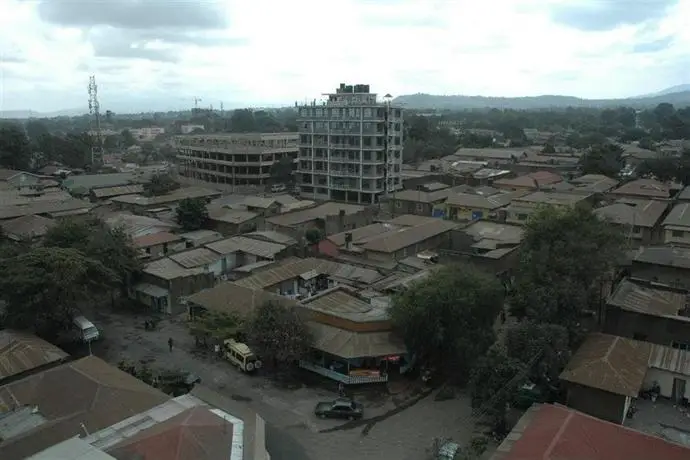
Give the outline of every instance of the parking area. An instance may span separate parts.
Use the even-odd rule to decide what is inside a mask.
[[[104,339],[93,346],[93,353],[114,364],[124,360],[138,364],[146,362],[152,369],[179,369],[199,375],[203,384],[229,397],[248,405],[267,421],[267,444],[274,460],[329,459],[336,460],[358,458],[424,460],[434,437],[451,437],[457,442],[467,442],[471,437],[473,429],[468,398],[463,396],[447,401],[435,401],[431,395],[402,410],[396,411],[401,398],[374,391],[356,393],[356,399],[365,405],[365,421],[361,424],[319,419],[312,413],[317,402],[337,397],[337,385],[329,383],[292,389],[280,387],[261,375],[245,375],[225,361],[198,351],[183,319],[171,319],[160,322],[154,330],[144,330],[144,318],[129,314],[107,313],[95,315],[95,321],[102,330]],[[366,420],[373,417],[383,419],[367,426]],[[173,350],[169,351],[168,338],[173,338]]]

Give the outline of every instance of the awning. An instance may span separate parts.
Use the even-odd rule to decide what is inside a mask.
[[[168,296],[169,292],[168,290],[148,283],[140,283],[134,287],[135,290],[143,293],[151,297],[157,298],[166,297]]]
[[[313,335],[315,348],[333,355],[348,359],[355,358],[388,356],[406,353],[406,348],[402,341],[390,332],[354,332],[311,321],[306,324]]]

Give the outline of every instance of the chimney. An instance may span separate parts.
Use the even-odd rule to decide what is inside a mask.
[[[341,209],[339,212],[338,223],[339,227],[339,231],[341,232],[345,230],[345,210]]]

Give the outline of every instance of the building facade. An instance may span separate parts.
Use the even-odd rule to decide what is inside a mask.
[[[296,162],[298,150],[297,143],[299,136],[295,133],[250,133],[244,134],[203,134],[176,136],[175,143],[179,165],[179,175],[207,183],[234,186],[261,186],[269,183],[271,166],[285,157]]]
[[[349,85],[341,84],[335,93],[326,94],[327,100],[319,105],[315,102],[299,107],[299,158],[297,180],[302,196],[311,199],[353,202],[365,204],[376,203],[382,195],[402,188],[403,112],[401,108],[391,106],[389,102],[378,101],[376,93],[371,93],[368,85]]]

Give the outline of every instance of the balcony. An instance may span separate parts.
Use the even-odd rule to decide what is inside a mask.
[[[361,174],[357,171],[341,170],[337,170],[331,169],[329,173],[332,176],[340,176],[351,177],[355,177],[359,178]]]

